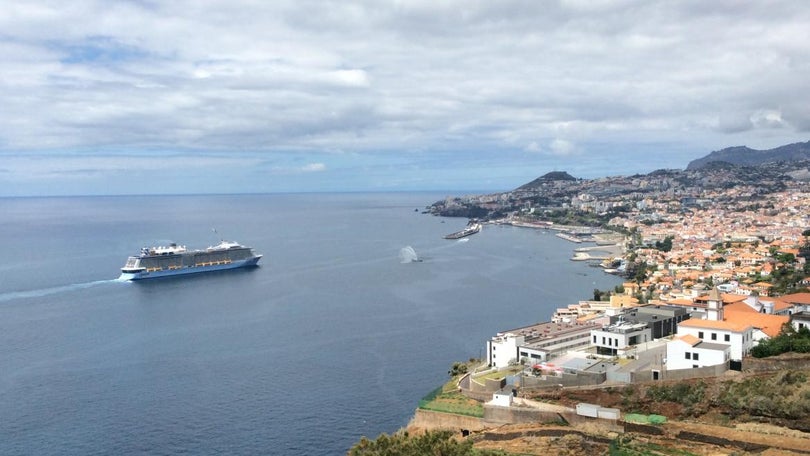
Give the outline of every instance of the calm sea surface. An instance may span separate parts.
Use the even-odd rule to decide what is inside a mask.
[[[446,195],[413,192],[409,194],[344,194],[51,198],[0,199],[0,454],[255,454],[340,455],[363,436],[391,433],[407,423],[421,397],[445,381],[451,363],[480,356],[486,340],[496,332],[548,319],[555,308],[592,297],[593,288],[613,288],[620,280],[585,264],[569,261],[575,246],[544,231],[487,225],[479,234],[456,242],[441,237],[462,228],[467,220],[439,218],[414,212]],[[126,258],[144,246],[176,242],[198,249],[217,243],[220,237],[248,244],[264,256],[260,268],[133,283],[115,281]],[[422,262],[402,263],[410,246]]]

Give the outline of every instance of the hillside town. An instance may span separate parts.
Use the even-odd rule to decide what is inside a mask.
[[[622,233],[622,254],[601,260],[603,266],[630,279],[614,290],[594,290],[594,299],[559,308],[548,322],[500,331],[487,344],[487,365],[500,368],[514,363],[531,365],[535,372],[590,372],[594,364],[604,371],[599,379],[662,378],[684,368],[693,376],[703,375],[699,369],[722,365],[733,369],[760,340],[778,335],[784,324],[793,321],[797,331],[810,315],[810,264],[806,261],[810,253],[810,182],[789,176],[801,176],[800,166],[779,164],[758,167],[757,171],[727,163],[688,171],[658,171],[642,176],[604,178],[591,181],[577,180],[564,173],[551,173],[510,193],[450,200],[441,208],[478,205],[499,216],[490,222],[559,230],[571,241],[593,240],[594,227],[556,226],[552,217],[566,211],[570,219],[605,221],[596,226],[606,232]],[[632,360],[610,368],[600,361],[606,357]],[[560,357],[574,358],[568,367]],[[550,370],[543,364],[558,359]]]
[[[745,371],[753,355],[766,356],[763,346],[787,333],[806,335],[810,326],[810,188],[808,162],[762,164],[755,167],[711,162],[688,170],[661,170],[645,175],[584,180],[559,172],[550,173],[511,192],[443,199],[426,210],[436,215],[473,217],[480,221],[558,231],[560,237],[576,243],[594,241],[607,256],[579,254],[574,259],[594,261],[608,272],[624,275],[626,281],[612,290],[593,290],[593,299],[560,306],[548,320],[514,328],[494,328],[492,337],[484,342],[486,357],[458,381],[459,393],[485,403],[483,423],[517,423],[542,420],[550,406],[528,400],[555,391],[722,378]],[[617,421],[625,411],[585,403],[554,411],[568,422],[580,415]],[[537,416],[528,419],[527,408],[536,407]],[[605,247],[612,241],[616,250]]]

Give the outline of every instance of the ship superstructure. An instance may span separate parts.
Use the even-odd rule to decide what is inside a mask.
[[[130,256],[122,269],[121,280],[137,280],[228,269],[256,266],[262,255],[257,255],[250,248],[231,241],[221,241],[218,245],[209,247],[204,250],[189,250],[184,246],[173,243],[167,246],[146,247],[142,248],[140,254],[136,256]]]

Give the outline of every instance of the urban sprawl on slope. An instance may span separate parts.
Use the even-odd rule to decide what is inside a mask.
[[[645,175],[582,180],[561,172],[550,173],[511,192],[446,199],[433,204],[427,211],[437,215],[474,217],[487,222],[560,230],[561,237],[577,242],[609,239],[599,234],[620,234],[621,254],[597,257],[608,271],[624,274],[629,280],[614,290],[594,290],[594,299],[559,308],[549,321],[501,331],[486,342],[486,365],[494,370],[521,366],[523,375],[518,382],[522,388],[590,385],[719,375],[729,369],[739,369],[742,361],[760,341],[776,337],[788,322],[797,331],[810,325],[810,264],[806,261],[810,254],[810,183],[802,178],[808,174],[806,162],[766,164],[755,168],[721,163],[694,170],[661,170]],[[503,388],[503,381],[478,384],[473,379],[465,384],[472,393]]]

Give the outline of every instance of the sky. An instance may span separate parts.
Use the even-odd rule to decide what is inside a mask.
[[[506,191],[553,170],[584,178],[644,173],[663,168],[685,168],[688,162],[716,150],[741,144],[760,150],[810,140],[810,1],[651,0],[362,0],[321,1],[317,0],[100,0],[4,0],[0,9],[0,196],[371,191]]]

